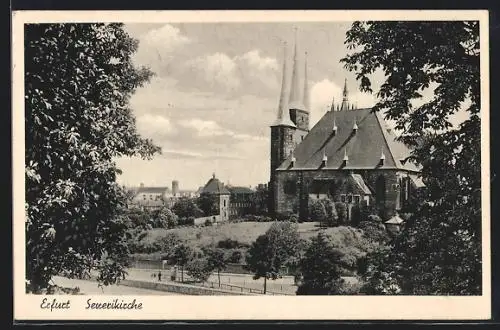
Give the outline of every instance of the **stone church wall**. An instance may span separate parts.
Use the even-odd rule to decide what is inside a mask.
[[[328,192],[335,202],[340,202],[340,195],[350,193],[362,195],[358,186],[348,179],[350,171],[329,170],[311,171],[275,171],[275,197],[276,213],[283,213],[291,212],[299,214],[299,217],[306,218],[309,197],[313,180],[318,178],[325,179],[331,179],[336,181],[336,190]],[[353,174],[360,174],[373,194],[371,200],[380,208],[384,210],[384,218],[388,218],[392,216],[396,210],[401,207],[400,198],[400,193],[399,178],[406,175],[404,171],[377,169],[372,169],[368,170],[362,170],[352,171]]]

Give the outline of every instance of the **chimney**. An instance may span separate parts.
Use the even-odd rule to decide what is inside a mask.
[[[358,129],[357,121],[355,119],[353,127],[353,133],[356,133]]]

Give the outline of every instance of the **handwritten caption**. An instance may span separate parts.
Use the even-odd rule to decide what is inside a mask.
[[[84,309],[89,310],[141,310],[143,306],[142,302],[138,302],[137,299],[129,300],[125,300],[116,298],[111,300],[103,301],[96,301],[89,297],[86,302]],[[44,310],[50,310],[51,312],[55,310],[61,310],[68,309],[72,308],[70,299],[59,300],[55,298],[51,299],[47,298],[43,298],[39,307]]]

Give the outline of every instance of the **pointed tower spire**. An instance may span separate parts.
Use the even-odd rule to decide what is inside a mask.
[[[343,99],[341,107],[340,111],[341,110],[349,110],[348,95],[347,82],[347,78],[345,78],[343,93]]]
[[[334,97],[332,97],[331,108],[330,106],[330,111],[335,111]]]
[[[303,103],[306,109],[306,110],[310,111],[310,97],[308,79],[308,75],[307,56],[307,50],[305,53],[305,63],[304,68],[305,66],[304,77],[304,84],[303,99]]]
[[[297,32],[297,28],[295,28],[295,41],[294,54],[293,65],[291,87],[290,96],[289,103],[290,101],[289,108],[291,109],[306,110],[303,101],[303,88],[300,87],[300,72],[298,47]]]
[[[289,90],[288,81],[288,65],[286,48],[287,46],[286,42],[284,42],[283,53],[283,62],[282,83],[279,104],[277,119],[272,126],[285,126],[296,127],[294,123],[291,121],[288,109],[287,94]]]

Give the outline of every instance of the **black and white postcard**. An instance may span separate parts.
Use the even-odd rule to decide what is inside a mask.
[[[489,319],[491,311],[490,235],[488,11],[342,11],[13,11],[13,174],[14,316],[16,320],[188,320],[378,320]]]

